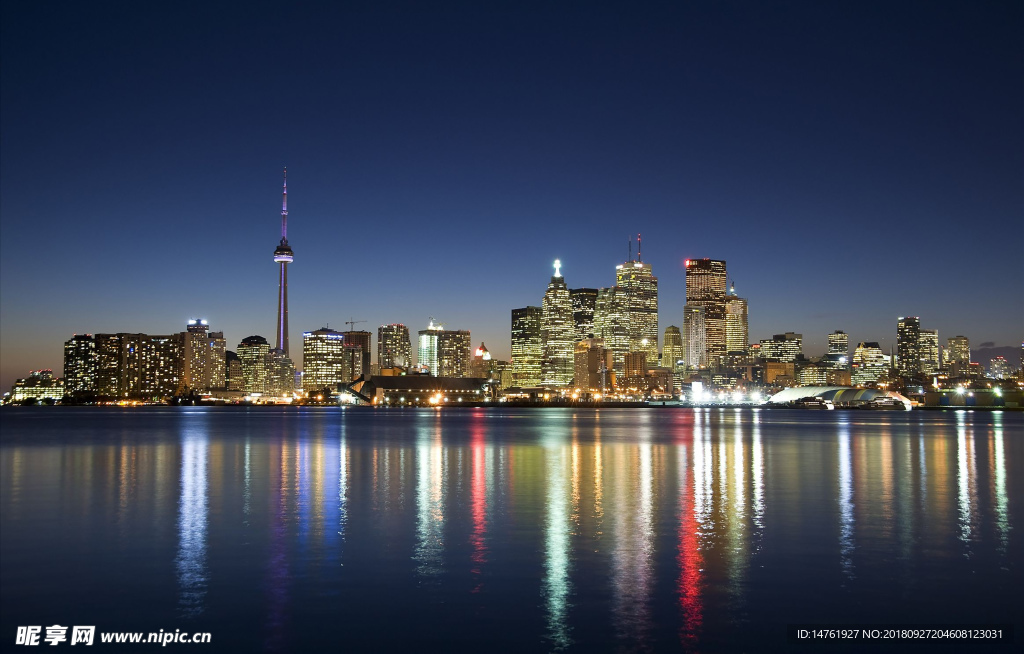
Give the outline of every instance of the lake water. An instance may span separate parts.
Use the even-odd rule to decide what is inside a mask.
[[[17,626],[96,625],[98,632],[210,632],[210,645],[170,644],[164,651],[222,652],[415,651],[530,652],[828,651],[829,646],[787,640],[787,624],[1009,624],[1024,643],[1024,413],[808,411],[741,409],[540,409],[362,410],[279,408],[5,408],[0,423],[0,650],[34,651],[14,644]],[[158,651],[160,646],[101,645],[87,651]],[[1007,651],[979,641],[957,651]]]

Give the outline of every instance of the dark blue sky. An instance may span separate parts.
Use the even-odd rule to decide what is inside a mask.
[[[749,299],[751,340],[790,330],[805,334],[805,353],[821,353],[827,332],[843,328],[856,340],[894,341],[897,316],[920,315],[924,327],[1005,346],[1024,337],[1020,252],[1024,241],[1024,22],[1020,3],[507,3],[332,3],[325,7],[272,4],[6,2],[1,6],[0,387],[33,368],[62,367],[62,342],[75,332],[179,332],[193,315],[224,331],[231,348],[251,333],[273,338],[281,167],[289,167],[292,346],[297,359],[302,331],[355,318],[363,329],[398,321],[420,330],[431,315],[508,357],[510,308],[539,303],[557,256],[570,287],[611,285],[631,234],[644,233],[644,256],[661,280],[660,327],[680,323],[684,297],[683,258],[725,258],[739,294]]]

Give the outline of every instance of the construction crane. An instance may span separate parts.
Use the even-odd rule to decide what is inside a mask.
[[[363,323],[368,321],[364,320],[361,320],[357,321],[349,319],[351,320],[349,321],[344,321],[344,324],[349,325],[350,325],[349,331],[353,331],[354,329],[354,325],[358,323]]]

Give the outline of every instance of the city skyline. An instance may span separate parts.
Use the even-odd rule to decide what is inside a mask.
[[[659,279],[658,327],[683,326],[684,259],[725,259],[739,295],[748,301],[750,343],[789,331],[803,333],[805,353],[824,353],[831,331],[894,348],[898,316],[919,316],[942,342],[962,333],[975,345],[1018,346],[1024,317],[1019,288],[1013,245],[1020,243],[1022,139],[1018,8],[908,5],[886,9],[886,21],[876,21],[878,8],[748,8],[734,12],[711,8],[604,9],[582,18],[569,8],[517,13],[330,10],[328,17],[292,12],[280,17],[290,36],[281,46],[244,44],[271,19],[246,18],[220,48],[181,56],[235,19],[216,9],[195,17],[143,9],[5,6],[3,12],[0,285],[0,386],[39,368],[61,369],[62,346],[74,333],[169,333],[191,318],[204,318],[233,347],[249,335],[276,336],[269,306],[275,282],[265,251],[274,229],[275,187],[284,164],[293,169],[292,230],[302,249],[298,267],[289,266],[289,341],[299,343],[303,332],[352,319],[424,329],[430,315],[486,344],[496,360],[510,358],[509,310],[540,304],[552,259],[561,259],[569,289],[609,287],[633,234],[645,234],[644,258]],[[979,257],[977,266],[952,265],[956,252]],[[344,24],[342,41],[319,24]]]

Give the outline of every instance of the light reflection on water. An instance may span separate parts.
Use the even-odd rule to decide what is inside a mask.
[[[26,623],[51,605],[24,590],[33,584],[58,586],[71,569],[53,569],[73,553],[86,552],[92,565],[75,572],[83,587],[106,588],[99,570],[119,570],[127,581],[99,605],[120,607],[148,624],[175,617],[260,641],[260,648],[284,651],[315,642],[314,620],[332,620],[373,648],[400,651],[425,634],[441,634],[437,643],[489,643],[526,651],[617,649],[640,651],[724,649],[729,643],[763,644],[781,621],[871,619],[893,622],[924,616],[952,620],[980,614],[993,623],[1022,585],[1019,518],[1024,491],[1022,414],[807,412],[718,409],[601,411],[449,411],[361,412],[325,411],[55,412],[52,432],[19,427],[19,413],[5,413],[0,462],[0,533],[4,618]],[[89,608],[72,593],[63,608],[70,622]],[[382,615],[409,621],[408,633],[382,628]],[[97,423],[89,440],[74,437],[81,421]]]

